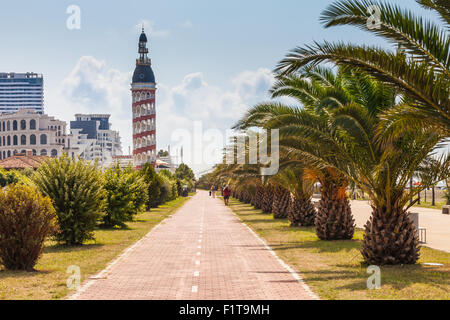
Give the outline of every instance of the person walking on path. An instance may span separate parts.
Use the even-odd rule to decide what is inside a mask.
[[[211,191],[212,198],[216,198],[215,197],[216,188],[215,185],[212,185],[211,190]]]
[[[223,190],[223,194],[225,205],[228,206],[230,194],[231,194],[231,189],[230,191],[229,185],[226,185],[224,189]]]

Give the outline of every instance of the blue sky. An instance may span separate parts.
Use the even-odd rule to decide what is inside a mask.
[[[346,27],[323,29],[318,19],[321,11],[333,1],[323,0],[308,1],[292,0],[241,0],[217,1],[213,0],[127,1],[58,1],[50,0],[30,1],[17,0],[0,2],[0,26],[2,42],[0,53],[0,71],[11,72],[31,71],[45,74],[45,112],[69,122],[75,112],[94,112],[111,113],[113,126],[121,132],[125,153],[131,143],[131,102],[129,86],[137,52],[137,43],[141,23],[145,22],[153,65],[159,88],[157,96],[158,148],[167,148],[173,128],[184,127],[189,128],[194,120],[203,121],[204,126],[223,130],[230,127],[251,104],[267,99],[266,92],[272,81],[270,72],[287,51],[297,46],[325,39],[388,45],[383,41],[354,28]],[[66,28],[67,7],[73,4],[81,8],[81,30],[70,30]],[[430,15],[411,0],[392,1],[426,15]]]

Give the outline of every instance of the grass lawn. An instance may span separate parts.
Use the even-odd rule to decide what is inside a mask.
[[[427,201],[428,202],[421,201],[421,204],[416,204],[412,207],[419,207],[435,209],[442,210],[443,206],[447,203],[445,202],[436,202],[434,207],[433,205],[432,207],[432,203]]]
[[[106,265],[125,249],[144,236],[156,225],[184,204],[189,198],[181,197],[149,212],[137,216],[135,221],[128,223],[128,229],[100,229],[95,231],[96,240],[79,247],[68,247],[60,246],[50,241],[46,243],[44,253],[35,268],[38,272],[15,272],[2,270],[0,265],[0,299],[61,299],[70,292],[66,285],[66,281],[70,275],[66,273],[67,267],[71,265],[76,265],[80,267],[83,281],[105,268]]]
[[[324,299],[450,299],[450,254],[422,246],[420,262],[416,265],[388,266],[381,267],[381,280],[382,288],[377,290],[368,290],[366,284],[369,274],[366,273],[367,267],[362,265],[362,258],[359,252],[363,235],[362,229],[356,232],[353,240],[341,241],[323,241],[318,239],[313,227],[290,227],[287,219],[275,220],[272,215],[265,214],[249,205],[242,203],[235,199],[230,199],[230,207],[237,216],[265,239],[278,256],[297,270],[314,292]],[[444,264],[444,266],[425,266],[425,262],[431,262]]]
[[[431,200],[426,202],[422,199],[421,202],[421,204],[417,204],[417,203],[412,207],[417,207],[428,208],[433,209],[442,210],[442,207],[447,204],[446,203],[445,201],[438,202],[438,201],[435,202],[435,206],[432,206]],[[368,201],[368,199],[366,198],[356,198],[356,200],[361,200]]]

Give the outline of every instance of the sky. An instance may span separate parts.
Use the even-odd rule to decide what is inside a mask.
[[[111,113],[112,128],[120,131],[124,154],[132,143],[130,82],[137,56],[138,37],[144,24],[149,42],[150,56],[157,83],[157,149],[166,149],[170,143],[172,155],[179,154],[180,145],[185,144],[185,162],[191,165],[198,174],[211,167],[211,163],[194,160],[188,153],[189,145],[174,138],[191,133],[200,122],[204,133],[213,130],[224,134],[254,104],[269,100],[267,93],[274,80],[272,70],[290,49],[317,41],[327,40],[390,46],[385,41],[352,27],[323,28],[319,21],[320,13],[333,1],[323,0],[308,1],[300,0],[231,0],[227,1],[207,0],[167,0],[163,1],[145,0],[112,1],[100,0],[90,1],[17,0],[0,2],[0,26],[2,43],[0,53],[0,72],[35,72],[44,74],[45,113],[69,122],[76,113]],[[80,29],[67,28],[68,8],[71,4],[80,7]],[[411,0],[390,0],[425,16],[431,15]]]

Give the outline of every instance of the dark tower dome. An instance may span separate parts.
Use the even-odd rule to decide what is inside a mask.
[[[137,65],[134,72],[132,80],[133,83],[155,83],[155,77],[152,69],[150,65]]]
[[[145,30],[143,30],[140,36],[139,41],[140,42],[148,42],[147,39],[146,35],[144,31]]]
[[[139,57],[136,61],[136,67],[132,79],[132,83],[155,83],[155,77],[153,71],[151,67],[151,61],[148,57],[147,38],[143,28],[142,32],[139,38],[139,45],[138,49]]]

